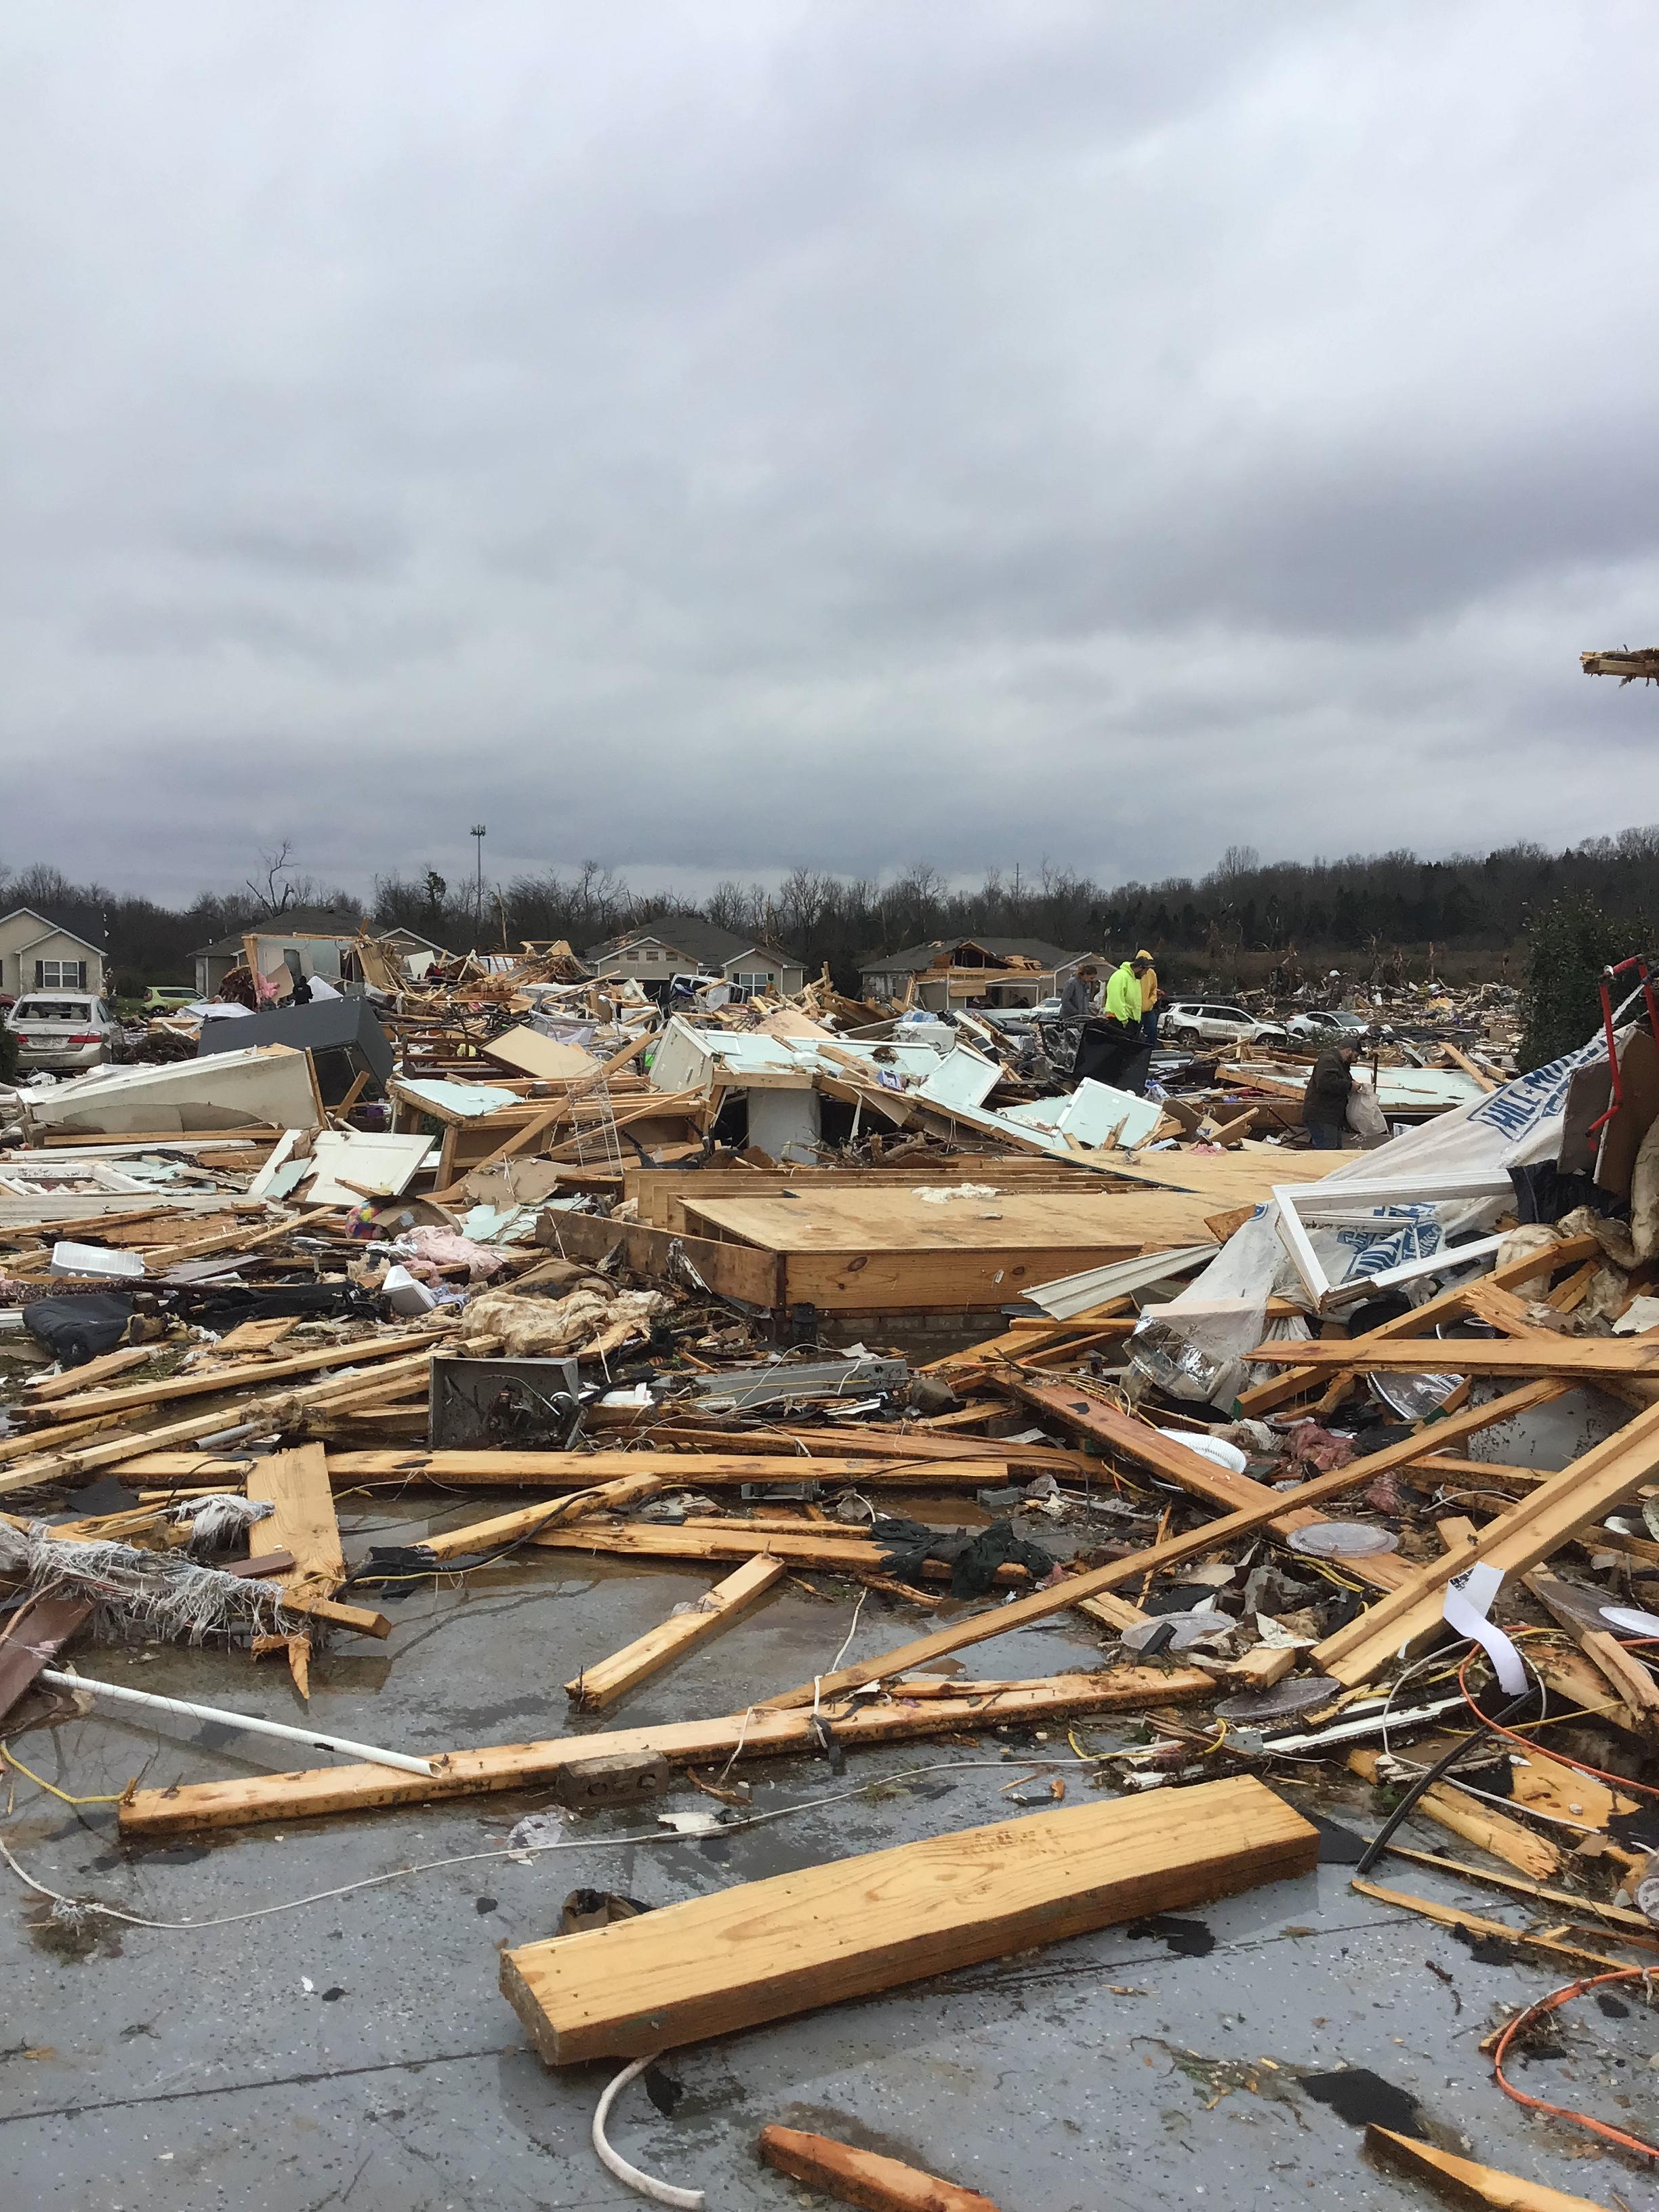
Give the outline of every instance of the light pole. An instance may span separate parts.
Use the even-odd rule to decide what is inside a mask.
[[[475,911],[475,942],[482,927],[482,903],[483,895],[482,860],[483,841],[486,834],[486,826],[481,823],[472,826],[469,834],[475,839],[476,863]]]

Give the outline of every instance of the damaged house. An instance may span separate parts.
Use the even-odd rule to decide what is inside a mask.
[[[1071,953],[1036,939],[963,937],[918,945],[896,952],[871,952],[860,959],[860,987],[865,999],[876,1003],[907,1002],[933,1012],[947,1012],[976,1001],[994,1007],[1036,1006],[1060,990],[1067,978],[1085,958],[1096,957],[1105,973],[1105,956]]]
[[[599,979],[634,979],[651,995],[660,995],[675,975],[694,973],[719,977],[745,993],[771,991],[787,998],[803,990],[806,979],[805,961],[799,955],[751,935],[732,933],[690,913],[672,913],[657,918],[653,922],[588,948],[586,962]]]

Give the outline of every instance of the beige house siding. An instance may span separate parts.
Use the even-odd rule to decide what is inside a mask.
[[[801,991],[805,982],[805,968],[762,947],[750,947],[719,963],[717,968],[706,969],[696,958],[661,938],[643,937],[606,952],[596,963],[596,975],[665,983],[677,974],[717,972],[727,981],[757,990],[769,986],[786,996]]]
[[[42,963],[56,963],[68,972],[52,974],[47,988],[81,988],[101,996],[105,984],[104,961],[99,951],[69,932],[53,927],[39,916],[26,911],[0,919],[0,988],[15,997],[35,988]]]
[[[692,971],[697,966],[676,949],[656,939],[641,939],[607,952],[598,963],[597,974],[604,975],[665,981],[675,974]]]

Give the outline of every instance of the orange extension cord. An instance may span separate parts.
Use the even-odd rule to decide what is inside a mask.
[[[1617,2146],[1659,2161],[1659,2146],[1626,2133],[1582,2112],[1534,2096],[1515,2086],[1504,2075],[1503,2062],[1515,2041],[1530,2024],[1592,1990],[1610,1984],[1635,1980],[1649,1983],[1659,1980],[1659,1969],[1632,1966],[1579,1979],[1553,1992],[1516,2014],[1499,2033],[1493,2052],[1494,2076],[1504,2094],[1522,2106],[1585,2129]],[[1480,1709],[1467,1683],[1467,1671],[1479,1653],[1473,1647],[1457,1668],[1457,1681],[1467,1703],[1488,1728],[1528,1751],[1535,1748],[1525,1736],[1488,1718]],[[1596,1767],[1556,1750],[1550,1757],[1620,1789],[1659,1797],[1659,1790]],[[1627,1639],[1631,1644],[1659,1644],[1659,1638]]]
[[[1659,1975],[1659,1970],[1634,1966],[1580,1979],[1550,1994],[1515,2015],[1500,2033],[1493,2052],[1494,2076],[1505,2094],[1522,2106],[1587,2129],[1605,2140],[1652,2160],[1659,2160],[1659,2146],[1635,2137],[1573,2108],[1565,2107],[1522,2091],[1505,2077],[1502,2063],[1516,2039],[1528,2025],[1589,1990],[1606,1984]]]
[[[1456,1671],[1459,1687],[1470,1708],[1489,1729],[1528,1750],[1537,1749],[1527,1738],[1487,1717],[1480,1709],[1467,1683],[1467,1670],[1475,1657],[1486,1656],[1472,1646]],[[1619,1790],[1634,1791],[1659,1799],[1659,1788],[1602,1770],[1559,1750],[1553,1750],[1548,1756],[1564,1765],[1614,1785]],[[1627,1639],[1628,1644],[1659,1643],[1659,1638]]]

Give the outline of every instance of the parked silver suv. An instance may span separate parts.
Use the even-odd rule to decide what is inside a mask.
[[[1161,1012],[1160,1036],[1167,1042],[1192,1050],[1205,1045],[1231,1046],[1246,1042],[1285,1041],[1285,1029],[1278,1024],[1259,1022],[1237,1006],[1227,1002],[1183,1000],[1172,1002]]]
[[[20,1072],[25,1074],[42,1070],[56,1073],[78,1073],[119,1058],[123,1030],[104,1000],[87,994],[42,990],[29,992],[19,999],[5,1021],[17,1042]]]

